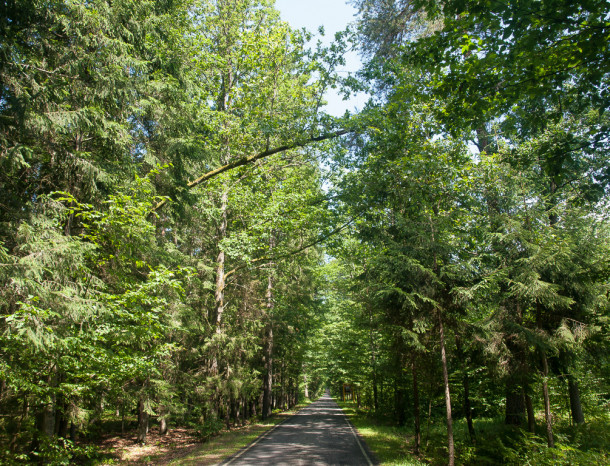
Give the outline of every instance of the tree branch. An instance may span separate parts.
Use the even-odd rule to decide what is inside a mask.
[[[354,217],[344,224],[332,231],[330,233],[292,251],[275,256],[266,256],[254,259],[248,263],[245,263],[231,270],[225,274],[225,281],[230,276],[240,270],[247,267],[252,264],[264,261],[274,261],[286,258],[295,255],[328,239],[346,228],[354,222],[357,219]]]
[[[187,186],[189,189],[194,187],[229,170],[242,166],[281,152],[305,146],[311,143],[335,138],[349,133],[355,131],[350,129],[345,129],[304,140],[299,141],[272,149],[266,150],[257,154],[243,157],[218,168],[206,173],[198,178],[188,183]],[[167,199],[163,199],[154,207],[153,211],[157,211],[167,203]]]

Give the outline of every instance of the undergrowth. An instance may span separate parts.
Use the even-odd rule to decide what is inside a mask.
[[[610,464],[610,415],[604,414],[590,420],[585,425],[571,426],[568,419],[558,419],[554,427],[556,448],[548,448],[541,418],[538,423],[538,429],[534,434],[505,424],[501,418],[484,418],[475,420],[476,442],[471,441],[465,420],[454,419],[454,436],[456,455],[456,464],[465,465],[577,465]],[[412,421],[400,428],[388,417],[376,416],[368,410],[358,409],[353,402],[340,402],[339,404],[355,426],[382,465],[420,465],[424,464],[443,465],[447,463],[447,441],[445,420],[438,418],[431,419],[428,427],[427,420],[422,419],[422,444],[418,456],[414,452],[414,438]]]

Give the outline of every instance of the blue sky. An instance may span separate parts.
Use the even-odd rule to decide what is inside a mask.
[[[325,43],[333,39],[335,33],[344,29],[347,25],[355,20],[356,9],[344,0],[276,0],[276,8],[280,11],[282,19],[286,21],[292,26],[296,28],[304,27],[313,33],[317,33],[318,27],[323,24],[325,31]],[[341,116],[346,110],[353,111],[362,108],[366,99],[362,97],[355,97],[346,102],[331,89],[326,96],[328,103],[326,111],[332,115]],[[360,66],[360,61],[356,53],[351,52],[346,57],[346,67],[340,70],[343,73],[357,70]]]
[[[293,26],[298,28],[305,27],[314,33],[320,25],[324,25],[328,37],[332,37],[334,33],[345,28],[348,23],[354,20],[355,9],[344,0],[276,0],[276,7],[281,13],[282,18]]]

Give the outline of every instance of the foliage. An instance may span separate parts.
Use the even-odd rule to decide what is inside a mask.
[[[602,462],[607,454],[607,418],[598,414],[607,408],[609,311],[608,118],[608,5],[603,2],[528,1],[514,3],[357,0],[360,14],[354,35],[345,30],[330,47],[307,48],[312,35],[283,23],[271,0],[87,1],[16,1],[0,5],[0,324],[0,441],[7,458],[63,464],[92,454],[79,438],[95,439],[106,426],[136,427],[141,444],[152,421],[162,430],[178,425],[196,426],[201,437],[296,404],[307,389],[312,397],[328,386],[338,395],[348,383],[360,408],[386,420],[384,443],[409,436],[395,451],[411,450],[423,460],[471,463]],[[322,112],[324,90],[336,85],[374,93],[361,114],[335,120]],[[341,79],[336,72],[350,39],[368,61],[358,76]],[[441,444],[443,416],[446,420],[447,447]]]

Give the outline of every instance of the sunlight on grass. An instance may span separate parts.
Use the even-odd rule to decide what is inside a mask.
[[[478,439],[476,445],[472,443],[464,419],[454,419],[454,432],[456,455],[456,464],[481,466],[498,464],[567,465],[610,464],[610,456],[608,450],[610,443],[610,416],[606,413],[591,417],[587,424],[579,426],[572,426],[567,418],[557,418],[554,428],[556,448],[548,449],[544,429],[543,414],[538,413],[537,433],[533,434],[505,424],[503,418],[482,418],[474,420]],[[422,426],[422,443],[419,457],[414,455],[412,450],[413,432],[410,424],[402,428],[390,425],[387,419],[376,418],[363,410],[359,410],[350,402],[339,402],[339,404],[377,458],[381,465],[402,465],[447,464],[446,430],[445,423],[433,418],[429,426]]]
[[[380,465],[389,466],[418,466],[426,464],[418,460],[410,451],[410,440],[403,431],[395,427],[382,425],[377,421],[368,417],[363,413],[359,413],[351,403],[347,402],[339,402],[340,406],[363,438],[370,449],[374,454]]]

